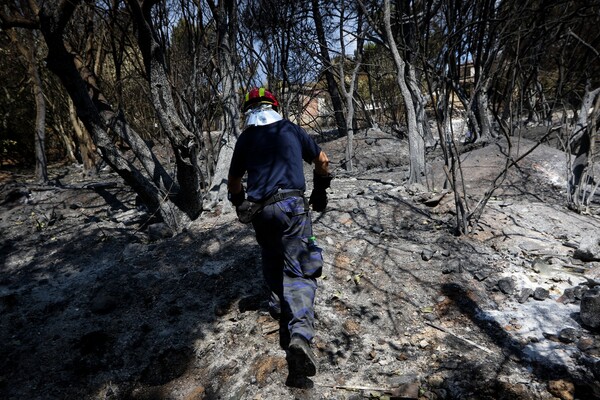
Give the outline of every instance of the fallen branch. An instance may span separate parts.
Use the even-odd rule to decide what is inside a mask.
[[[398,399],[413,400],[419,398],[419,390],[420,386],[418,382],[413,382],[409,383],[403,384],[396,388],[373,387],[348,385],[336,385],[318,384],[318,386],[335,389],[339,389],[353,391],[363,391],[380,392],[387,395],[390,395],[392,399]]]
[[[462,337],[452,332],[447,329],[437,325],[430,322],[426,322],[426,324],[430,326],[448,334],[475,347],[479,349],[484,351],[489,354],[493,354],[493,352],[487,348],[484,347],[468,339]]]

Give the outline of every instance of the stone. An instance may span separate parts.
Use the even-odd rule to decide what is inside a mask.
[[[528,299],[534,294],[534,290],[530,288],[523,288],[520,293],[517,297],[517,301],[522,304],[523,303],[527,302]]]
[[[380,225],[374,225],[369,229],[373,232],[377,234],[381,234],[384,230],[382,226]]]
[[[582,351],[587,351],[594,348],[595,346],[595,342],[592,338],[588,337],[582,337],[577,343],[577,348]]]
[[[447,274],[460,271],[460,260],[455,259],[450,261],[442,267],[442,272],[443,274]]]
[[[585,262],[594,261],[600,261],[600,234],[593,234],[583,237],[578,247],[574,252],[573,257],[577,259],[581,260]]]
[[[482,269],[484,270],[477,271],[474,275],[475,279],[479,280],[477,281],[482,281],[486,279],[490,276],[491,272],[491,271],[487,269]]]
[[[430,249],[423,249],[421,253],[421,256],[422,260],[427,261],[431,260],[433,257],[435,253],[435,252]]]
[[[569,304],[574,303],[578,300],[575,297],[575,288],[571,287],[565,289],[562,296],[558,299],[558,301],[564,304]]]
[[[573,289],[573,293],[576,300],[581,300],[581,299],[587,290],[589,290],[588,286],[580,285]]]
[[[581,334],[577,329],[568,327],[561,330],[558,335],[558,338],[561,342],[566,343],[572,343],[576,341],[580,336],[581,338]]]
[[[535,300],[542,301],[548,298],[549,298],[549,291],[546,289],[539,287],[534,290],[533,297]]]
[[[573,400],[574,398],[575,387],[573,383],[562,379],[559,380],[553,380],[548,383],[548,391],[553,395],[557,397],[562,400]]]
[[[511,277],[504,277],[506,278],[501,278],[498,282],[498,287],[502,293],[507,294],[505,295],[510,295],[514,293],[516,286],[514,279]]]
[[[580,317],[584,325],[595,329],[600,327],[600,287],[595,287],[594,289],[590,289],[584,294],[581,300],[580,311]]]

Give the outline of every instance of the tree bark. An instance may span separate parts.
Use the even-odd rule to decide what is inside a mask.
[[[346,110],[345,125],[347,129],[347,137],[345,155],[346,164],[345,165],[347,171],[353,171],[354,151],[353,141],[354,137],[354,127],[355,123],[354,118],[355,113],[354,102],[354,97],[356,89],[358,72],[362,63],[363,44],[364,40],[363,19],[362,10],[359,9],[357,24],[357,42],[356,55],[354,61],[354,65],[349,78],[348,87],[346,87],[346,81],[345,66],[344,59],[339,65],[340,87],[344,96],[346,105]],[[344,41],[344,31],[345,5],[342,1],[341,10],[339,31],[340,37],[340,45],[343,60],[346,54],[346,47]]]
[[[95,150],[95,146],[92,139],[87,131],[78,118],[73,102],[69,97],[69,116],[72,127],[76,137],[84,173],[91,173],[95,172],[97,157]]]
[[[34,134],[35,174],[36,180],[40,183],[46,183],[48,180],[46,146],[46,103],[43,89],[43,85],[38,66],[36,57],[37,45],[33,32],[29,30],[24,30],[24,38],[19,38],[15,28],[11,28],[7,32],[12,42],[17,48],[19,52],[23,57],[26,63],[29,80],[36,107],[36,112]]]
[[[592,104],[596,103],[595,109],[592,114],[592,118],[597,114],[600,107],[600,88],[593,90],[587,88],[580,109],[578,120],[574,128],[574,132],[573,137],[578,139],[577,155],[571,168],[571,175],[569,182],[568,202],[570,207],[580,212],[585,211],[588,205],[586,198],[589,199],[586,187],[587,185],[587,174],[593,159],[595,144],[597,134],[596,130],[595,123],[590,124],[588,115]]]
[[[35,174],[37,181],[41,183],[46,183],[48,179],[46,147],[46,102],[44,96],[42,81],[39,69],[37,65],[35,53],[37,48],[36,41],[31,31],[27,33],[31,36],[30,60],[28,68],[30,77],[32,84],[36,107],[35,138],[35,155],[36,159]]]
[[[237,69],[234,59],[236,52],[237,6],[236,0],[229,0],[216,4],[211,0],[209,4],[217,27],[218,65],[218,72],[222,80],[221,102],[223,111],[223,134],[212,181],[205,203],[205,208],[212,208],[221,202],[225,209],[230,209],[229,203],[224,201],[227,197],[227,182],[229,166],[237,139],[241,133],[240,124],[240,102],[236,82]]]
[[[407,122],[409,145],[409,156],[410,162],[409,183],[424,183],[426,178],[425,172],[425,151],[423,127],[418,125],[417,114],[417,107],[424,106],[415,104],[415,98],[409,86],[410,74],[411,69],[414,74],[414,67],[408,66],[398,51],[391,27],[390,0],[384,0],[384,16],[385,34],[387,42],[396,66],[396,79],[400,89],[404,102]]]
[[[320,58],[323,65],[323,72],[326,79],[328,91],[330,95],[334,112],[334,116],[340,136],[346,136],[348,128],[345,121],[343,104],[333,72],[333,67],[327,46],[326,37],[323,25],[322,17],[319,6],[319,0],[312,0],[312,5],[313,19],[314,19],[317,36],[319,42]]]

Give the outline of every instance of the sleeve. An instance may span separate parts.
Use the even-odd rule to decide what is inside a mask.
[[[230,165],[229,171],[229,175],[233,177],[239,177],[239,178],[243,177],[246,171],[245,160],[245,156],[243,150],[242,152],[243,146],[240,144],[243,140],[241,135],[236,143]]]
[[[297,126],[297,131],[298,135],[302,148],[302,157],[304,161],[310,164],[320,153],[321,149],[313,138],[309,136],[307,132],[302,128]]]

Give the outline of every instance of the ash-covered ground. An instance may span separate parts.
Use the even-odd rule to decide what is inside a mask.
[[[489,202],[473,235],[455,236],[454,194],[445,189],[438,149],[429,152],[429,187],[406,184],[408,165],[406,141],[373,129],[356,138],[355,171],[342,170],[345,138],[321,144],[332,160],[335,174],[327,212],[313,213],[314,229],[326,261],[316,301],[317,335],[314,345],[320,372],[312,380],[289,380],[284,351],[279,347],[278,325],[266,311],[266,289],[261,278],[260,255],[251,227],[238,223],[230,207],[210,209],[186,231],[172,238],[161,237],[160,225],[148,225],[151,217],[136,208],[134,196],[115,175],[105,171],[98,177],[84,177],[75,165],[52,168],[53,186],[34,185],[29,175],[2,171],[0,221],[0,399],[384,399],[392,395],[424,399],[600,399],[600,334],[582,323],[579,312],[581,294],[600,281],[600,264],[573,257],[583,239],[600,231],[599,215],[579,215],[565,208],[565,154],[543,144],[512,170]],[[503,144],[493,144],[462,154],[468,205],[474,207],[504,163]],[[521,141],[521,153],[534,143]],[[306,166],[309,190],[311,170]]]

